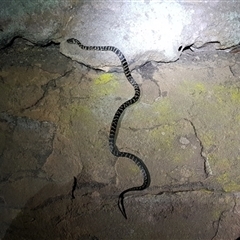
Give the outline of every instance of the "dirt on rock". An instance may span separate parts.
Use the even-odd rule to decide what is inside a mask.
[[[0,61],[0,213],[0,238],[5,240],[56,239],[102,240],[107,239],[150,239],[179,240],[185,239],[234,240],[240,238],[240,149],[239,144],[240,124],[240,52],[236,51],[211,50],[194,52],[191,48],[183,51],[178,61],[170,63],[150,62],[131,71],[133,76],[141,87],[141,97],[138,102],[126,109],[118,130],[117,145],[120,150],[133,153],[142,159],[148,168],[151,176],[151,186],[143,191],[127,193],[124,200],[128,220],[124,219],[117,206],[118,196],[122,191],[130,187],[141,185],[143,180],[139,168],[127,158],[116,158],[109,152],[108,139],[110,125],[115,112],[122,103],[133,96],[134,90],[122,73],[96,70],[65,57],[59,51],[59,45],[51,44],[45,47],[35,46],[22,39],[17,38],[11,46],[1,50]]]

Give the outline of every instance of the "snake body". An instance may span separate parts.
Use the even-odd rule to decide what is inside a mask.
[[[120,193],[118,200],[118,205],[119,209],[125,218],[127,219],[127,217],[124,205],[124,196],[127,192],[134,191],[140,191],[146,189],[150,184],[150,175],[148,169],[142,160],[138,157],[131,153],[119,151],[116,145],[116,136],[117,128],[119,123],[120,117],[126,108],[131,105],[138,101],[140,94],[140,90],[139,86],[132,76],[130,72],[128,64],[126,59],[123,54],[118,48],[111,46],[86,46],[81,44],[81,42],[74,38],[72,38],[67,40],[68,43],[73,44],[77,44],[80,48],[84,50],[107,51],[111,51],[115,53],[118,57],[121,62],[122,67],[125,75],[130,84],[134,87],[135,93],[133,97],[122,104],[117,110],[113,118],[111,125],[109,136],[109,144],[110,150],[113,155],[117,157],[125,157],[131,159],[139,168],[142,173],[143,177],[143,183],[141,186],[137,186],[129,188]]]

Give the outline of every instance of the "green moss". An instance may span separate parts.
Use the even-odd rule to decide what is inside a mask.
[[[238,87],[236,86],[232,86],[218,85],[213,87],[214,92],[214,96],[215,96],[219,103],[223,103],[230,102],[234,104],[239,104],[240,102],[240,92]]]
[[[201,134],[200,132],[199,136],[205,148],[209,148],[213,146],[215,143],[215,133],[211,131],[201,131]]]
[[[101,84],[105,84],[109,82],[114,79],[114,75],[109,73],[104,73],[100,75],[101,76],[95,79],[94,80],[94,84],[98,84],[97,85]]]
[[[224,191],[229,192],[239,192],[240,190],[240,184],[235,181],[234,182],[231,178],[233,177],[228,173],[225,173],[221,175],[217,178],[217,180],[222,186],[224,190]],[[238,180],[240,179],[236,179],[234,180]]]
[[[215,207],[212,211],[212,215],[213,219],[214,219],[218,220],[222,213],[222,209],[216,208]]]
[[[172,123],[176,119],[176,115],[174,110],[169,99],[163,99],[160,101],[156,102],[151,105],[138,104],[134,104],[132,107],[134,110],[128,118],[133,119],[133,121],[136,121],[136,119],[141,119],[140,123],[144,123],[142,122],[145,121],[144,125],[149,127],[158,125],[159,123],[163,124],[167,124]],[[146,118],[146,116],[151,116],[151,118]],[[138,123],[139,122],[135,123],[138,124]]]
[[[155,102],[150,109],[152,115],[156,116],[157,120],[159,120],[164,124],[168,123],[172,123],[179,117],[176,112],[174,108],[176,107],[172,104],[170,99],[169,98],[165,98],[158,102]]]
[[[134,175],[138,175],[139,173],[139,167],[135,164],[131,164],[131,168],[130,166],[129,171],[131,171],[131,174]]]
[[[218,157],[217,163],[220,169],[222,169],[226,171],[231,171],[231,162],[230,164],[229,159],[225,158],[219,159]]]
[[[113,94],[118,90],[119,86],[119,84],[114,75],[109,73],[103,73],[97,78],[93,80],[94,84],[92,87],[92,97],[98,97],[96,98],[103,96]]]
[[[89,101],[84,104],[84,102],[80,103],[76,102],[72,103],[62,110],[60,118],[62,123],[62,132],[66,135],[73,135],[72,128],[68,126],[70,122],[73,124],[77,124],[81,127],[87,130],[92,131],[96,128],[97,124],[95,124],[95,118],[96,112],[92,112],[97,110],[97,104],[101,104],[101,108],[104,106],[102,102],[98,103],[101,98],[105,100],[110,100],[105,95],[113,95],[118,90],[119,84],[114,75],[109,73],[104,73],[92,80],[92,84],[90,87],[91,94],[90,95]],[[95,106],[92,111],[91,106]]]
[[[186,80],[180,85],[180,88],[181,92],[186,93],[186,91],[189,95],[194,96],[196,96],[203,95],[207,93],[208,86],[205,86],[207,85],[201,82],[198,82]]]
[[[239,104],[240,102],[240,93],[238,88],[233,88],[235,89],[231,89],[231,100],[235,103]]]
[[[193,82],[189,81],[184,81],[180,86],[179,91],[181,94],[180,98],[182,97],[187,98],[190,103],[188,108],[191,107],[191,111],[193,115],[198,114],[198,122],[200,122],[206,126],[206,130],[200,131],[201,133],[200,137],[206,146],[210,146],[214,143],[217,130],[222,130],[222,126],[229,124],[229,116],[232,116],[231,121],[236,121],[240,119],[240,115],[236,113],[236,109],[239,109],[240,103],[240,92],[238,86],[234,85],[226,85],[206,83]],[[208,130],[215,128],[214,132]]]

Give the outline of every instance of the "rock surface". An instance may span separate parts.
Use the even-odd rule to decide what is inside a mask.
[[[78,38],[84,45],[112,45],[121,49],[126,56],[132,69],[149,61],[166,62],[177,60],[184,49],[189,47],[194,48],[206,48],[208,43],[215,43],[215,45],[210,45],[212,48],[225,49],[238,45],[240,37],[240,20],[240,1],[211,1],[207,2],[181,1],[104,1],[90,1],[56,0],[46,1],[42,0],[36,1],[6,1],[2,0],[0,12],[0,46],[3,47],[10,43],[15,37],[22,37],[33,43],[45,45],[51,42],[62,43],[61,48],[62,53],[84,64],[93,66],[101,69],[112,70],[121,64],[113,53],[105,53],[89,52],[83,51],[75,46],[70,46],[64,41],[71,37]]]
[[[1,1],[0,20],[0,89],[0,239],[8,240],[31,239],[92,239],[207,239],[240,239],[240,198],[239,157],[240,84],[239,16],[240,2],[220,1],[203,2],[165,1],[160,2],[152,1],[63,1],[55,0],[39,1]],[[114,45],[123,51],[129,61],[133,76],[140,85],[142,94],[139,102],[128,108],[122,119],[117,140],[118,149],[132,152],[144,160],[151,174],[151,185],[146,191],[126,194],[125,203],[128,219],[124,219],[117,207],[117,196],[125,189],[142,183],[142,177],[137,166],[128,159],[115,157],[109,152],[108,141],[109,127],[115,112],[122,103],[133,95],[133,89],[124,76],[118,59],[113,53],[84,51],[76,46],[67,44],[65,40],[74,36],[87,45]],[[64,55],[76,60],[82,64],[72,61]],[[108,74],[98,69],[108,70]],[[172,63],[163,63],[178,60]]]
[[[139,66],[149,61],[162,61],[167,62],[177,60],[183,50],[187,47],[198,48],[205,47],[207,43],[216,43],[215,48],[224,49],[239,44],[240,34],[236,29],[240,29],[240,2],[220,1],[209,2],[173,1],[133,1],[135,2],[123,1],[118,2],[112,1],[86,3],[78,8],[76,14],[69,24],[68,32],[66,36],[78,38],[85,45],[111,45],[119,47],[125,54],[132,68]],[[67,46],[64,42],[61,49],[62,53],[76,60],[88,65],[107,70],[111,67],[119,66],[119,62],[113,54],[105,53],[87,52],[72,46]]]
[[[120,126],[117,142],[119,149],[131,152],[142,158],[149,169],[151,176],[151,186],[143,192],[130,192],[124,200],[128,218],[127,222],[122,216],[117,206],[117,199],[120,192],[128,187],[135,186],[142,183],[142,177],[137,166],[127,159],[114,157],[109,151],[108,142],[109,127],[116,109],[127,99],[133,95],[133,89],[122,73],[105,73],[74,62],[60,54],[58,45],[50,45],[44,48],[31,46],[21,39],[16,39],[13,45],[1,51],[0,60],[0,164],[0,238],[5,240],[32,239],[167,239],[237,239],[240,235],[240,202],[239,153],[240,71],[240,54],[218,51],[193,53],[190,49],[184,51],[177,62],[167,64],[150,62],[131,72],[141,86],[142,94],[140,101],[127,109]]]

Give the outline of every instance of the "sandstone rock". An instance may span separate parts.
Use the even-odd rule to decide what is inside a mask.
[[[126,1],[122,2],[112,2],[107,1],[103,2],[86,3],[78,9],[69,25],[66,35],[67,38],[74,37],[78,39],[85,45],[112,45],[118,47],[126,56],[132,69],[149,61],[162,61],[167,62],[176,60],[184,49],[189,47],[196,48],[204,47],[206,43],[216,43],[216,48],[223,49],[228,48],[239,43],[240,33],[236,30],[240,28],[239,16],[240,2],[229,2],[217,1],[204,3],[200,2],[165,1],[161,2],[148,1],[142,2],[137,1],[133,2]],[[61,48],[62,53],[84,64],[107,70],[114,66],[119,66],[120,62],[115,55],[111,53],[87,52],[82,50],[75,46],[66,45],[63,41]]]
[[[3,0],[1,1],[0,16],[0,48],[1,48],[9,44],[13,39],[17,37],[21,37],[26,39],[33,43],[44,45],[52,41],[58,42],[58,38],[62,37],[64,26],[67,21],[68,16],[71,12],[72,5],[71,4],[71,0],[67,1],[62,1],[56,0],[46,1],[42,0],[34,1],[17,1],[11,0],[7,1]]]
[[[47,1],[42,0],[33,2],[29,1],[2,1],[2,5],[0,11],[0,47],[3,47],[10,43],[15,37],[22,37],[34,43],[40,44],[44,45],[52,41],[57,43],[61,42],[61,52],[66,55],[82,63],[106,70],[114,70],[120,63],[116,56],[112,53],[100,52],[89,52],[83,51],[76,46],[71,46],[65,43],[65,39],[72,37],[79,39],[85,45],[112,45],[118,47],[126,56],[132,69],[149,61],[162,61],[167,62],[177,60],[184,49],[191,47],[191,49],[205,47],[207,43],[213,43],[216,45],[210,45],[212,48],[225,49],[239,44],[240,34],[240,25],[239,16],[240,2],[220,1],[203,2],[163,1],[95,1],[78,1],[77,3],[71,0],[61,1],[57,0]]]

